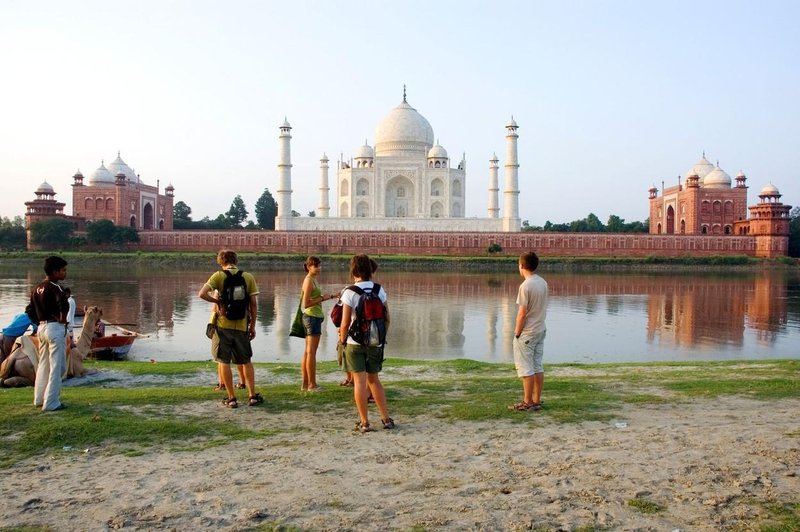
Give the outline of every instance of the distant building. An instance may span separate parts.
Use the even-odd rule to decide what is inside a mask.
[[[662,194],[658,196],[658,189],[654,184],[649,190],[650,212],[650,234],[681,235],[750,235],[756,237],[757,256],[766,256],[770,257],[786,255],[788,250],[789,216],[790,206],[779,202],[781,194],[771,183],[763,188],[759,196],[762,200],[758,205],[747,207],[747,177],[741,171],[736,175],[734,187],[731,178],[719,165],[713,166],[704,156],[684,174],[684,183],[664,188]]]
[[[84,231],[87,223],[99,220],[111,220],[115,225],[132,227],[138,230],[172,231],[173,227],[173,212],[174,188],[171,184],[166,187],[164,194],[159,193],[159,186],[146,185],[121,158],[118,153],[117,157],[107,168],[101,161],[101,166],[91,174],[88,184],[84,183],[84,177],[79,170],[73,177],[72,194],[72,216],[64,214],[65,203],[55,200],[56,192],[46,180],[34,192],[36,199],[26,202],[26,227],[30,228],[32,224],[43,219],[58,217],[71,222],[75,231]]]
[[[111,220],[115,225],[132,227],[138,230],[173,230],[173,202],[174,188],[171,184],[166,187],[164,194],[160,194],[158,184],[154,186],[145,184],[121,158],[118,152],[117,158],[106,168],[103,162],[91,175],[88,184],[84,184],[84,177],[79,170],[73,177],[73,216],[83,218],[88,221],[92,221],[104,219]]]
[[[506,125],[506,147],[504,207],[501,218],[498,199],[498,160],[495,155],[489,160],[487,218],[465,218],[465,205],[467,185],[466,162],[464,155],[453,168],[447,151],[436,141],[430,123],[408,103],[404,90],[403,101],[386,115],[376,127],[373,147],[367,142],[356,150],[355,156],[338,162],[333,202],[339,216],[331,216],[330,189],[328,180],[329,158],[323,153],[320,163],[319,205],[315,217],[291,217],[292,184],[290,146],[292,128],[287,120],[279,127],[280,155],[277,193],[278,213],[276,219],[276,230],[399,231],[441,231],[520,232],[517,145],[517,124],[512,118]]]

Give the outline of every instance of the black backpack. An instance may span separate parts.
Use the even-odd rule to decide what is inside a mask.
[[[349,336],[362,346],[377,346],[385,344],[386,334],[386,309],[379,296],[381,285],[374,283],[372,289],[363,289],[355,285],[347,287],[361,296],[354,310],[355,316],[348,331]]]
[[[239,270],[233,275],[227,270],[223,270],[226,276],[224,281],[220,298],[221,302],[222,312],[226,319],[231,320],[240,320],[246,318],[249,305],[249,299],[247,289],[246,282],[243,276],[243,271]]]

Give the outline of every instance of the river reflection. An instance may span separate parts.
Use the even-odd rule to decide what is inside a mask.
[[[754,273],[631,274],[543,273],[551,289],[545,357],[548,362],[609,362],[675,360],[715,360],[800,357],[800,281],[797,273],[766,271]],[[376,279],[388,290],[392,321],[386,356],[414,359],[441,359],[464,358],[494,362],[512,362],[511,340],[516,312],[515,297],[520,278],[517,274],[453,274],[380,271]],[[104,318],[150,336],[136,342],[130,357],[137,359],[176,360],[209,360],[209,340],[203,335],[211,307],[195,296],[210,272],[206,271],[107,267],[71,267],[67,281],[81,306],[94,303],[104,309]],[[260,289],[257,336],[254,342],[255,361],[300,361],[304,341],[287,336],[297,305],[303,272],[254,271]],[[24,308],[28,291],[41,277],[39,268],[16,269],[0,263],[0,318],[3,324]],[[334,360],[336,337],[332,324],[327,319],[319,351],[320,360]],[[346,272],[323,270],[320,279],[326,292],[346,286]]]

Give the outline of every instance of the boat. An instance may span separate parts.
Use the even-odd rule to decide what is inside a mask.
[[[139,334],[129,331],[118,333],[114,333],[105,336],[93,338],[89,357],[99,360],[125,360]]]
[[[101,320],[102,325],[99,329],[100,337],[96,334],[92,339],[91,348],[87,356],[91,359],[102,360],[125,360],[127,357],[136,339],[142,336],[141,334],[124,328],[118,325],[109,323]],[[76,327],[75,335],[78,336],[82,327]]]

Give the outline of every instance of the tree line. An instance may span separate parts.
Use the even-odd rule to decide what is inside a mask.
[[[573,232],[602,232],[625,233],[647,233],[649,230],[649,218],[642,222],[638,221],[628,222],[616,215],[610,215],[605,225],[594,213],[590,213],[586,218],[566,223],[553,223],[547,220],[543,226],[531,226],[527,220],[522,221],[522,231]]]
[[[192,210],[184,201],[178,201],[173,207],[173,225],[175,229],[211,229],[215,230],[226,229],[260,229],[275,230],[275,220],[278,210],[278,205],[267,187],[255,204],[255,222],[248,219],[249,213],[241,195],[236,195],[227,211],[212,219],[207,216],[200,220],[194,221],[191,216]],[[292,211],[292,216],[299,216],[298,212]]]

